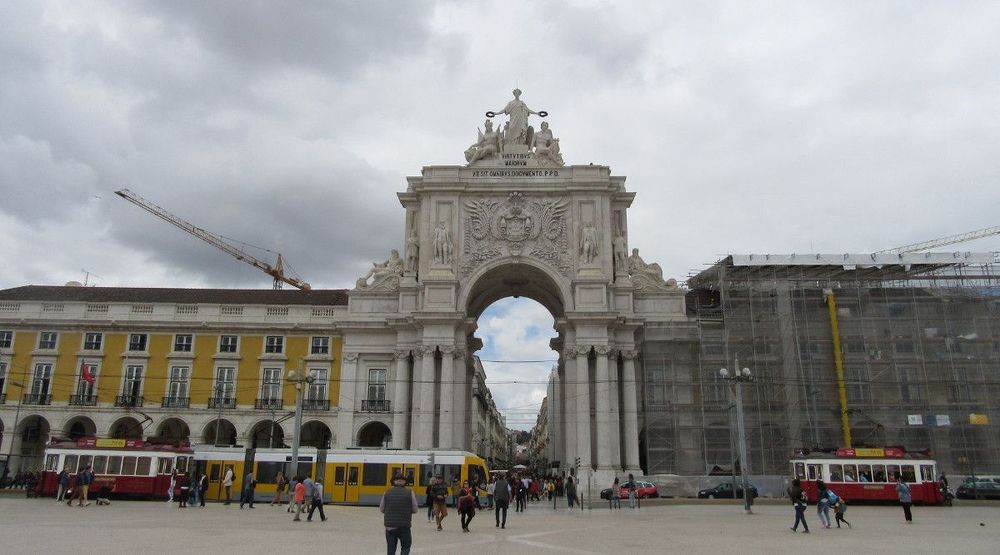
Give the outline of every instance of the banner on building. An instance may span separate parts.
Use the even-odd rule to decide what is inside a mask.
[[[969,416],[969,424],[974,425],[988,425],[988,415],[982,414],[971,413]]]
[[[908,415],[907,420],[909,425],[923,425],[923,415]]]
[[[950,415],[936,415],[937,426],[950,426]]]

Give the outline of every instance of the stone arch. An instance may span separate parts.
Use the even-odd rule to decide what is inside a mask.
[[[45,446],[51,434],[51,428],[47,419],[40,415],[34,414],[21,418],[16,427],[13,439],[13,452],[20,460],[14,461],[13,468],[16,464],[17,470],[41,470]]]
[[[175,417],[164,419],[157,427],[156,437],[169,442],[190,442],[190,426],[182,419]]]
[[[226,419],[213,419],[206,424],[202,433],[202,442],[208,444],[213,444],[219,446],[236,446],[238,438],[238,433],[234,424]],[[216,432],[218,427],[218,435]]]
[[[126,416],[118,419],[109,427],[108,436],[112,438],[121,439],[141,439],[143,435],[143,426],[136,418]]]
[[[463,307],[469,317],[477,317],[489,306],[498,300],[508,297],[527,297],[539,302],[557,319],[563,316],[568,310],[572,310],[572,296],[568,281],[548,266],[528,258],[517,258],[505,257],[484,265],[468,278],[460,292],[458,306]]]
[[[258,421],[248,431],[247,438],[248,446],[254,448],[280,448],[284,446],[284,431],[281,424],[269,419]]]
[[[62,432],[68,439],[75,440],[84,437],[93,437],[97,435],[97,429],[96,425],[92,419],[83,415],[78,415],[67,420],[63,427]]]
[[[360,447],[387,447],[391,442],[392,434],[390,428],[385,424],[379,421],[372,421],[363,425],[360,429],[357,435],[357,445]]]
[[[314,420],[303,424],[301,431],[301,436],[300,445],[314,447],[321,449],[326,449],[332,446],[334,439],[332,432],[328,425],[322,421]]]

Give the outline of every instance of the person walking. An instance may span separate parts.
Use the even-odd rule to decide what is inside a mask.
[[[572,477],[567,477],[565,485],[565,489],[568,505],[568,510],[572,511],[573,507],[576,502],[576,486],[574,482]]]
[[[461,526],[464,533],[470,532],[469,528],[469,524],[476,514],[476,496],[473,489],[469,485],[468,481],[463,483],[463,489],[459,498],[459,508]]]
[[[442,522],[447,516],[447,503],[448,489],[444,482],[443,476],[439,475],[435,479],[434,483],[429,487],[429,492],[432,499],[434,508],[433,512],[438,531],[443,531]]]
[[[71,492],[66,502],[67,506],[71,506],[74,499],[82,499],[83,485],[86,479],[85,472],[81,467],[71,479],[70,486]],[[82,501],[80,501],[81,505]]]
[[[809,528],[804,516],[807,505],[807,501],[799,479],[794,479],[791,486],[787,489],[787,493],[795,511],[795,521],[791,530],[796,533],[800,521],[804,529],[804,533],[809,533]]]
[[[94,474],[90,465],[87,465],[84,470],[84,476],[85,478],[82,489],[82,497],[80,502],[82,506],[89,506],[90,504],[88,497],[90,487],[94,480]]]
[[[843,497],[838,497],[837,501],[834,505],[834,513],[837,526],[839,529],[841,526],[841,521],[849,527],[847,528],[851,528],[851,524],[843,517],[845,513],[847,508],[846,503]]]
[[[311,502],[313,490],[314,483],[310,476],[306,476],[302,481],[305,488],[305,499],[307,504]],[[308,506],[303,506],[300,512],[306,512]]]
[[[510,498],[510,490],[505,476],[499,476],[495,481],[494,495],[493,499],[496,522],[496,526],[505,529],[505,527]]]
[[[240,509],[243,509],[246,503],[250,509],[256,508],[253,505],[254,501],[256,480],[254,478],[252,471],[247,473],[244,478],[240,503]]]
[[[618,477],[615,477],[611,489],[611,496],[610,505],[612,509],[621,509],[620,501],[621,487]]]
[[[635,509],[637,505],[636,486],[634,476],[631,472],[628,476],[628,482],[626,485],[628,489],[629,503],[629,509]]]
[[[490,480],[487,486],[487,508],[492,510],[494,502],[494,494],[496,485],[495,480]]]
[[[434,523],[433,510],[433,497],[431,494],[432,487],[434,486],[436,480],[433,475],[428,475],[428,485],[425,490],[427,513],[427,517],[428,523]]]
[[[171,471],[168,489],[167,494],[168,498],[167,503],[169,504],[173,502],[174,498],[174,491],[176,487],[177,478],[177,474],[176,469]]]
[[[327,519],[324,512],[323,505],[323,486],[321,480],[317,480],[313,483],[312,492],[312,500],[308,512],[307,521],[312,521],[313,514],[316,509],[318,509],[321,519],[324,523]]]
[[[206,474],[202,473],[199,480],[200,500],[200,507],[205,507],[205,501],[207,496],[208,484],[208,478]]]
[[[294,501],[294,495],[295,489],[300,481],[298,476],[292,476],[289,480],[289,503],[286,512],[291,513],[295,504]]]
[[[397,473],[393,478],[393,486],[385,492],[380,502],[379,509],[383,516],[388,555],[395,555],[397,544],[401,546],[401,555],[408,555],[412,544],[412,515],[417,513],[419,509],[415,494],[406,489],[406,476]]]
[[[227,466],[225,474],[223,478],[222,482],[225,492],[226,500],[224,505],[231,505],[231,491],[233,483],[235,478],[234,472],[232,466]]]
[[[817,514],[821,524],[825,528],[829,529],[831,525],[829,514],[830,500],[825,483],[821,480],[817,480],[817,494],[818,498],[817,505]]]
[[[192,484],[192,480],[191,476],[186,476],[181,479],[179,499],[179,508],[186,508],[187,506]]]
[[[905,520],[908,524],[912,522],[912,515],[911,511],[912,501],[911,488],[900,475],[898,479],[896,488],[899,501],[903,509]]]
[[[280,507],[282,503],[281,499],[285,488],[287,486],[287,482],[284,476],[283,472],[279,471],[276,476],[276,489],[274,498],[272,500],[271,504],[273,507],[276,503]]]
[[[69,484],[70,476],[65,466],[61,471],[58,476],[58,481],[59,485],[57,494],[56,498],[57,502],[62,502],[66,493],[69,488]]]
[[[293,521],[301,521],[300,514],[302,511],[306,496],[306,487],[300,477],[296,477],[295,482],[293,500],[294,498],[294,504],[290,507],[291,511],[294,515]]]

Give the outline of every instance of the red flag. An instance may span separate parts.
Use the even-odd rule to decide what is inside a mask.
[[[84,360],[81,364],[81,376],[83,380],[87,382],[93,387],[95,381],[94,376],[90,373],[89,369]]]

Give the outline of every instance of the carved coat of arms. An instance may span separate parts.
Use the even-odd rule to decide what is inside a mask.
[[[467,275],[483,262],[504,255],[520,256],[525,253],[545,261],[563,273],[567,273],[571,266],[565,255],[569,252],[568,245],[566,215],[568,201],[563,199],[527,198],[519,192],[513,192],[506,199],[486,198],[465,200],[465,207],[463,253],[460,272]]]

